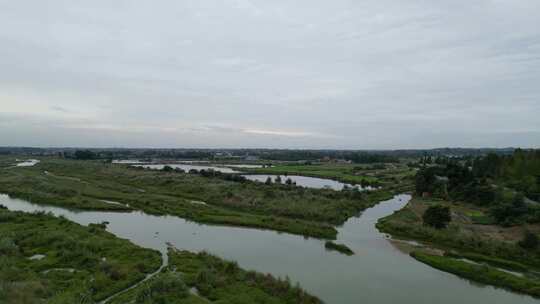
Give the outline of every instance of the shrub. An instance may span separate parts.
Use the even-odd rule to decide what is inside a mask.
[[[326,241],[325,244],[325,248],[329,250],[333,250],[348,255],[353,255],[354,253],[351,249],[346,246],[347,245],[335,243],[331,241]]]
[[[8,255],[16,253],[18,251],[18,247],[15,243],[11,238],[3,237],[4,238],[0,238],[0,254],[4,254]]]
[[[157,277],[146,285],[146,288],[142,288],[136,296],[136,303],[150,303],[163,304],[170,303],[172,299],[180,299],[185,298],[189,295],[189,291],[180,274],[172,272],[167,272],[157,276]]]
[[[532,250],[538,248],[539,243],[539,239],[537,235],[529,231],[525,231],[524,235],[522,240],[518,242],[518,245],[523,248],[526,249]]]
[[[447,227],[449,222],[451,221],[450,208],[446,206],[437,205],[435,206],[430,206],[425,212],[423,216],[423,221],[425,225],[433,227],[437,229],[442,229]]]

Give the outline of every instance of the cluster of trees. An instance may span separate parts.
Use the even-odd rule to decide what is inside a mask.
[[[277,150],[269,152],[261,153],[260,157],[268,160],[287,161],[314,161],[326,158],[335,159],[341,159],[351,161],[354,163],[391,163],[400,162],[397,157],[390,155],[375,153],[357,151],[317,150]]]
[[[89,160],[96,159],[99,157],[98,154],[95,153],[89,150],[76,150],[73,155],[73,158],[79,160]]]
[[[489,207],[493,218],[500,224],[512,225],[526,221],[531,222],[540,222],[540,207],[536,202],[540,201],[540,151],[536,150],[525,151],[517,149],[512,155],[503,155],[491,154],[481,157],[465,159],[440,159],[422,167],[416,175],[416,193],[421,194],[428,193],[433,196],[446,199],[463,201]]]
[[[197,174],[206,177],[215,177],[230,181],[241,182],[245,182],[248,180],[243,176],[238,174],[228,173],[223,173],[223,172],[210,169],[208,170],[203,169],[201,170],[191,169],[187,172],[190,174]],[[184,169],[178,168],[174,168],[170,166],[164,166],[161,170],[165,172],[170,172],[185,173]]]

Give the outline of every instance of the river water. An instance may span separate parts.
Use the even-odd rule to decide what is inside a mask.
[[[297,186],[320,189],[327,188],[339,191],[343,189],[344,185],[351,188],[356,187],[361,190],[370,190],[373,188],[369,186],[365,187],[361,187],[360,185],[353,185],[340,182],[335,180],[304,176],[292,175],[284,176],[286,175],[280,175],[281,183],[285,183],[286,179],[291,179],[291,181],[296,183]],[[247,174],[242,176],[252,181],[265,182],[269,176],[272,182],[276,182],[277,175],[259,174]]]
[[[342,190],[344,186],[353,187],[357,187],[361,190],[372,189],[371,187],[362,187],[359,185],[346,184],[335,180],[312,177],[294,175],[284,176],[286,175],[280,176],[283,184],[289,177],[298,186],[317,189],[328,188],[335,190]],[[243,173],[235,169],[262,167],[259,165],[217,165],[213,166],[209,165],[193,164],[145,164],[141,165],[135,165],[133,166],[151,169],[160,170],[167,166],[184,170],[184,171],[188,172],[193,169],[198,171],[203,170],[212,170],[224,173]],[[244,177],[252,181],[265,182],[268,177],[270,177],[274,183],[278,175],[258,174],[245,174]]]
[[[168,241],[180,249],[195,251],[205,250],[224,258],[237,261],[241,267],[274,274],[283,277],[288,275],[293,282],[297,281],[309,292],[319,297],[327,303],[344,304],[386,304],[405,303],[473,304],[484,303],[497,304],[538,303],[536,299],[492,287],[480,285],[437,270],[416,261],[398,249],[373,227],[378,218],[386,216],[403,207],[411,197],[407,195],[399,195],[363,212],[359,217],[350,218],[343,226],[338,228],[338,243],[344,243],[356,253],[353,257],[325,250],[323,240],[305,238],[289,234],[263,230],[197,224],[174,216],[155,216],[137,212],[122,213],[85,211],[78,212],[56,207],[36,205],[22,200],[12,199],[5,195],[0,195],[0,203],[11,210],[52,212],[84,225],[105,221],[111,222],[106,229],[122,238],[126,238],[141,246],[153,248],[164,252]]]
[[[148,164],[144,165],[133,165],[137,167],[142,167],[144,168],[160,170],[167,166],[171,167],[175,169],[181,169],[187,172],[188,172],[193,169],[198,171],[203,170],[211,170],[218,171],[224,173],[240,173],[242,172],[226,167],[222,167],[202,165],[180,164]]]

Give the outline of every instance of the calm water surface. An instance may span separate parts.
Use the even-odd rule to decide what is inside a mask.
[[[299,186],[310,188],[322,189],[323,188],[329,188],[335,190],[342,190],[345,185],[349,187],[357,187],[362,190],[369,190],[373,187],[362,187],[359,185],[352,185],[329,179],[318,178],[312,177],[293,175],[280,175],[283,184],[289,178]],[[258,174],[252,175],[242,175],[250,180],[254,181],[265,182],[269,176],[274,183],[278,175]]]
[[[180,164],[150,164],[146,165],[135,165],[135,166],[147,168],[160,170],[164,168],[165,166],[169,166],[176,169],[176,168],[181,169],[187,172],[193,169],[198,171],[203,170],[211,170],[218,171],[224,173],[242,173],[239,171],[237,171],[230,168],[225,167],[209,166],[202,165]]]
[[[297,281],[311,293],[318,296],[327,303],[346,304],[387,304],[403,303],[407,304],[432,303],[450,304],[463,303],[517,304],[538,303],[536,299],[487,286],[480,285],[437,270],[416,261],[394,247],[374,226],[378,218],[386,216],[403,207],[411,197],[406,195],[397,196],[363,212],[361,216],[349,219],[339,230],[337,242],[346,244],[357,253],[352,257],[324,250],[324,241],[270,231],[229,227],[202,225],[171,216],[152,216],[140,212],[122,213],[100,212],[76,212],[61,208],[35,205],[22,200],[12,199],[5,195],[0,195],[0,203],[12,210],[30,211],[49,211],[56,215],[62,215],[81,224],[109,221],[108,230],[120,237],[128,239],[138,245],[164,251],[166,247],[165,242],[170,242],[179,248],[194,251],[206,250],[221,257],[237,261],[242,267],[281,276],[288,275],[293,282]]]

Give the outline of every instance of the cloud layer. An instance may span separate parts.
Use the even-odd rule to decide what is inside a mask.
[[[63,146],[347,148],[353,149],[434,147],[445,146],[540,146],[540,2],[491,0],[469,1],[283,1],[246,0],[206,1],[111,1],[99,0],[82,3],[71,1],[0,1],[0,145]]]

